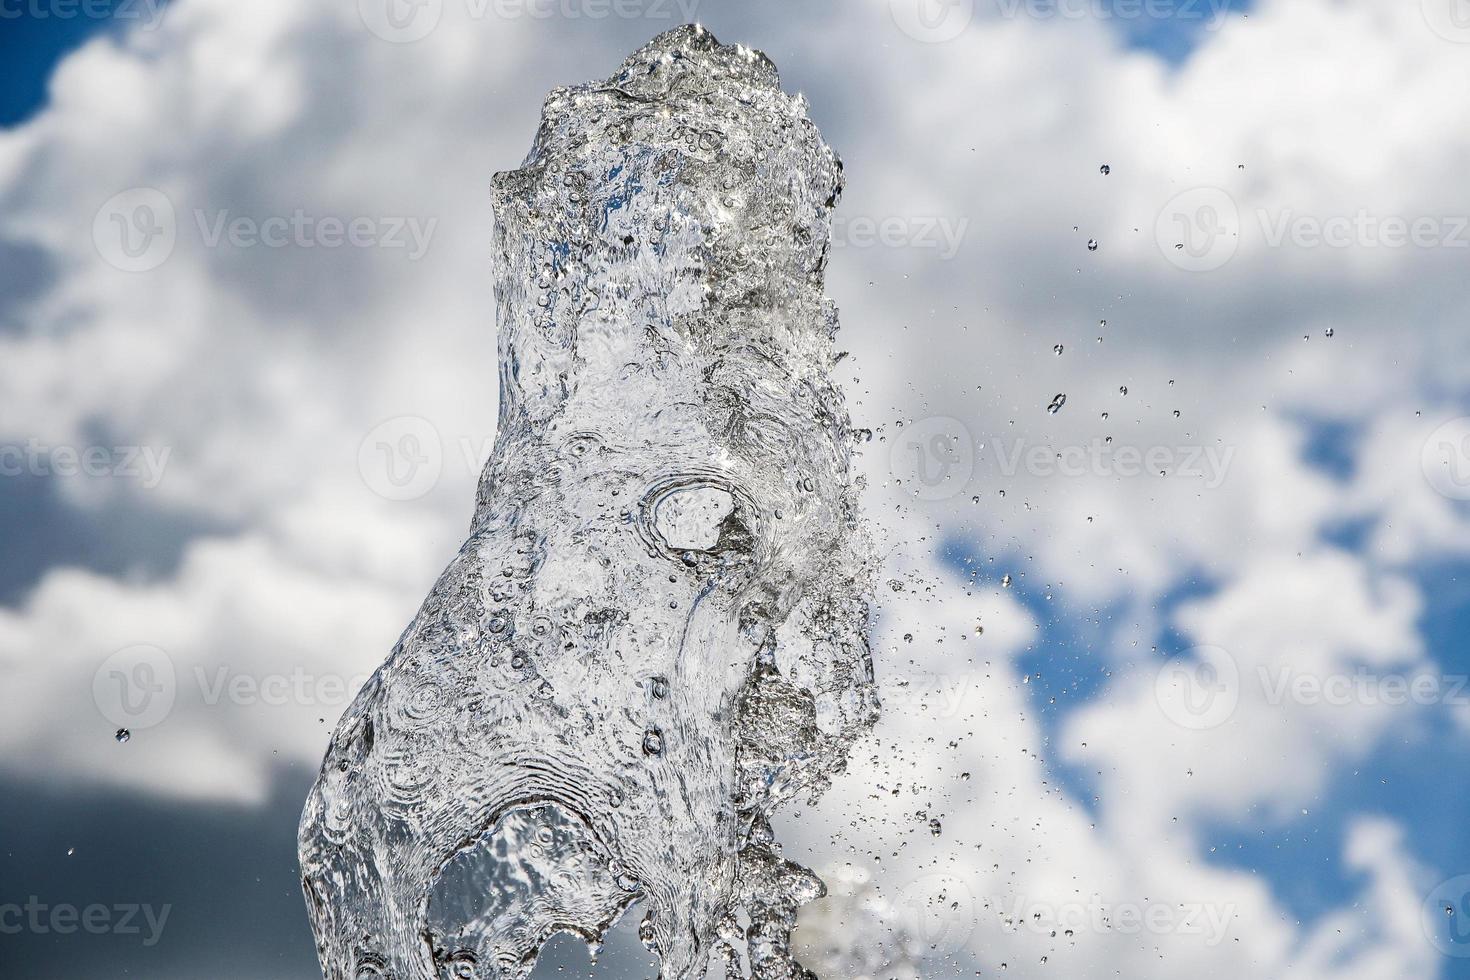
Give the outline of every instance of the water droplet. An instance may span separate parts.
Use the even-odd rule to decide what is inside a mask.
[[[936,818],[929,820],[929,828],[932,836],[937,837],[941,836],[942,832],[942,826],[940,820]]]
[[[1012,576],[1008,573],[1003,576],[1001,582],[1002,588],[1010,588],[1012,581]]]
[[[1111,172],[1111,167],[1107,164],[1103,164],[1100,168],[1100,173],[1105,176],[1109,175]]]
[[[643,752],[650,756],[661,756],[664,746],[662,733],[658,729],[654,728],[645,732],[642,743]]]
[[[662,700],[667,698],[669,691],[669,687],[667,679],[661,676],[657,676],[652,679],[652,694],[655,699]]]
[[[131,731],[125,728],[119,728],[115,733],[115,740],[119,743],[125,743],[129,741],[131,737]]]
[[[1053,351],[1057,356],[1061,356],[1064,351],[1064,345],[1059,343],[1054,346]]]
[[[1119,386],[1119,393],[1125,397],[1128,393],[1128,386]]]
[[[1057,414],[1066,402],[1067,397],[1064,393],[1057,393],[1054,397],[1046,409],[1049,414]]]
[[[1087,246],[1088,250],[1094,252],[1098,250],[1099,246],[1099,242],[1095,239],[1089,239]]]
[[[651,952],[657,954],[658,950],[655,941],[655,931],[653,923],[653,915],[651,911],[640,923],[638,930],[638,936],[643,945]]]

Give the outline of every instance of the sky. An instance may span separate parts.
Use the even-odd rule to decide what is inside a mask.
[[[1470,978],[1470,656],[1462,639],[1470,625],[1470,187],[1470,11],[1458,0],[950,0],[808,2],[440,0],[390,11],[383,0],[0,1],[0,684],[0,961],[7,976],[304,978],[319,975],[296,874],[295,823],[337,714],[387,653],[463,537],[496,419],[495,323],[489,284],[490,174],[519,165],[550,87],[604,76],[647,37],[689,19],[768,53],[846,165],[827,288],[842,312],[843,384],[864,444],[865,507],[883,553],[873,638],[884,719],[828,794],[781,816],[788,855],[823,871],[830,894],[806,911],[798,941],[820,976]],[[650,964],[626,929],[611,941],[598,973],[643,977]],[[537,973],[589,969],[583,951],[558,940]]]

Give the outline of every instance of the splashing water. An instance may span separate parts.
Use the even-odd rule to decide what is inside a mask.
[[[523,977],[552,933],[571,932],[593,944],[633,904],[646,910],[638,932],[669,978],[701,977],[714,954],[730,975],[809,977],[788,951],[797,908],[824,892],[817,876],[782,857],[768,818],[784,800],[821,791],[878,713],[866,636],[871,565],[849,470],[854,433],[831,373],[837,312],[821,291],[842,166],[764,56],[687,26],[655,38],[605,81],[552,91],[526,164],[494,178],[501,409],[495,449],[481,480],[471,534],[392,652],[340,721],[300,822],[302,878],[324,973],[331,978]]]

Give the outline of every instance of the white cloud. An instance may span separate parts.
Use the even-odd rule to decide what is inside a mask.
[[[875,874],[869,912],[901,921],[903,886],[926,874],[962,877],[985,924],[969,940],[984,969],[1077,976],[1278,975],[1400,978],[1436,969],[1399,909],[1417,906],[1413,849],[1382,821],[1356,821],[1343,859],[1367,877],[1364,891],[1318,923],[1295,923],[1264,879],[1209,863],[1202,819],[1271,819],[1319,805],[1345,765],[1418,724],[1435,706],[1270,704],[1255,678],[1282,663],[1316,675],[1439,670],[1417,630],[1424,599],[1407,578],[1416,562],[1470,551],[1468,511],[1425,479],[1422,447],[1467,389],[1462,249],[1269,245],[1268,232],[1347,217],[1451,219],[1470,212],[1462,171],[1470,61],[1426,26],[1416,3],[1263,0],[1219,30],[1176,72],[1092,22],[983,19],[951,43],[924,46],[894,29],[885,0],[786,36],[766,31],[762,13],[709,4],[699,10],[719,35],[770,47],[789,79],[807,80],[815,114],[847,163],[846,219],[949,219],[960,249],[849,246],[836,253],[830,275],[855,360],[854,413],[880,436],[865,448],[871,511],[891,540],[928,553],[957,541],[986,580],[969,595],[922,556],[894,559],[904,591],[884,590],[880,666],[891,710],[868,755],[808,819],[844,829],[838,854]],[[36,779],[109,783],[160,794],[259,801],[275,764],[315,765],[336,705],[208,702],[198,675],[350,677],[377,665],[461,536],[496,408],[487,179],[524,155],[547,87],[609,71],[633,43],[667,24],[476,20],[458,3],[425,40],[399,46],[372,36],[349,4],[176,0],[159,30],[86,45],[57,71],[51,109],[0,139],[0,239],[42,247],[57,272],[48,289],[4,313],[22,327],[0,335],[0,441],[168,447],[168,472],[154,491],[120,480],[57,480],[80,508],[122,492],[162,512],[224,519],[237,533],[192,541],[177,569],[146,583],[57,568],[0,619],[1,765]],[[1103,690],[1049,742],[1013,658],[1045,634],[994,580],[1004,573],[1073,619],[1104,620]],[[1166,626],[1230,652],[1247,681],[1234,716],[1217,730],[1181,730],[1160,713],[1154,687]],[[1183,931],[1050,936],[1002,921],[1021,899],[1057,908],[1098,894],[1115,903],[1212,904],[1232,911],[1226,942]],[[433,219],[428,249],[210,246],[206,229],[222,216],[262,220]],[[91,686],[105,658],[136,642],[161,647],[178,673],[174,711],[119,747]],[[1183,271],[1154,233],[1166,201],[1201,185],[1226,191],[1243,228],[1235,256],[1214,272]],[[132,187],[157,188],[175,212],[173,252],[148,273],[114,269],[92,233],[103,202]],[[441,475],[424,497],[391,503],[361,471],[361,444],[384,421],[406,416],[427,420]],[[976,444],[973,472],[935,500],[893,482],[892,451],[922,419],[957,418]],[[1311,465],[1310,418],[1346,424],[1355,472],[1341,481]],[[1362,553],[1326,548],[1323,533],[1347,520],[1369,529]],[[1099,798],[1080,801],[1057,781],[1061,763],[1085,766]],[[1123,463],[1120,450],[1165,450],[1164,476]],[[1056,451],[1082,461],[1077,475],[1057,474]],[[1202,588],[1175,616],[1163,598]]]

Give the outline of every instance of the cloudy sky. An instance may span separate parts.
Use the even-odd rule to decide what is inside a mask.
[[[305,978],[318,975],[295,868],[295,821],[336,715],[385,655],[463,536],[497,412],[488,179],[522,160],[549,87],[604,76],[649,36],[689,19],[770,54],[847,166],[828,289],[843,311],[844,381],[857,422],[875,431],[861,461],[886,560],[874,647],[887,715],[830,795],[783,820],[790,855],[826,871],[832,895],[810,909],[800,938],[821,975],[1351,979],[1470,977],[1470,651],[1470,181],[1470,7],[1462,0],[860,0],[792,3],[707,0],[0,0],[0,925],[6,976]],[[606,973],[644,975],[634,941],[603,960]],[[586,970],[585,955],[560,943],[547,962]]]

